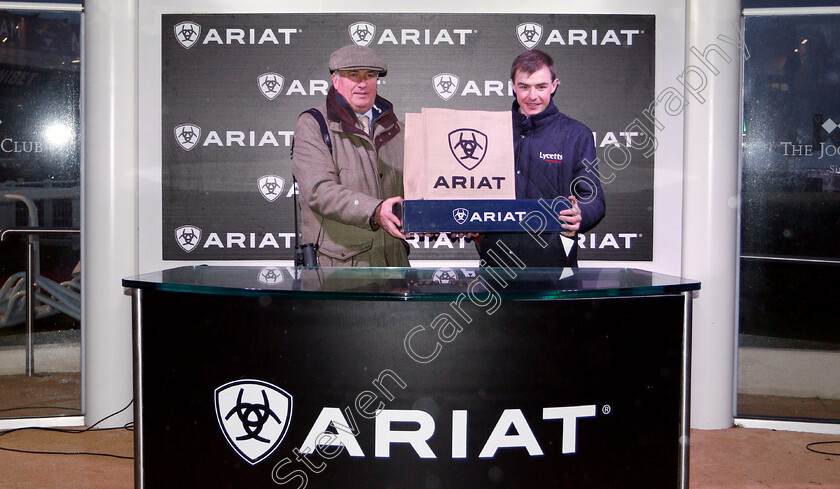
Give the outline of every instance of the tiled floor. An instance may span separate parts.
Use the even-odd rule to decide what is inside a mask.
[[[840,420],[840,400],[813,398],[799,398],[759,395],[748,395],[740,394],[738,398],[738,416],[774,417],[789,418],[800,418],[812,420]]]

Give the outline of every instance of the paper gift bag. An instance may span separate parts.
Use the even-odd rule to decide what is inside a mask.
[[[420,200],[425,198],[425,123],[420,113],[405,113],[405,122],[404,161],[403,175],[404,181],[404,200]]]
[[[406,114],[404,175],[405,199],[410,200],[503,200],[515,198],[514,168],[511,114],[507,111],[473,111],[423,108],[420,114]]]

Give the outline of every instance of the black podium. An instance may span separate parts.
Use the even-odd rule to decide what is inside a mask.
[[[276,487],[305,488],[533,488],[538,487],[613,488],[687,488],[691,294],[701,286],[694,281],[632,269],[486,269],[460,268],[418,269],[314,269],[198,266],[173,269],[123,280],[123,285],[134,289],[136,487],[152,489]]]

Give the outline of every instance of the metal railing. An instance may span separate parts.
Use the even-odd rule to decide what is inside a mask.
[[[75,292],[69,288],[61,291],[61,286],[41,276],[36,269],[39,265],[35,256],[39,237],[45,235],[58,235],[79,234],[79,229],[38,228],[28,227],[26,228],[11,228],[0,231],[0,241],[5,241],[6,237],[12,235],[18,235],[27,237],[26,269],[24,274],[25,288],[26,334],[26,376],[34,376],[34,338],[35,302],[39,300],[80,320],[80,301]],[[51,295],[39,294],[36,298],[35,291],[36,284]]]

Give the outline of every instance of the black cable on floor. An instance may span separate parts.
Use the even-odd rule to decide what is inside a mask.
[[[813,442],[806,445],[806,449],[812,452],[820,454],[836,456],[840,456],[840,453],[834,452],[826,452],[813,449],[812,446],[820,445],[824,445],[835,444],[840,445],[840,441],[827,441],[823,442]]]
[[[43,427],[29,427],[0,431],[0,437],[19,431],[32,430],[75,434],[84,433],[93,430],[98,425],[110,418],[119,414],[128,409],[133,403],[133,398],[125,407],[101,419],[89,427],[82,429],[67,429]],[[8,448],[4,447],[0,447],[0,451],[4,451],[20,453],[52,455],[83,455],[107,457],[132,460],[135,457],[117,455],[108,453],[86,452],[66,452],[34,451]],[[133,422],[130,422],[122,427],[96,429],[96,431],[122,430],[133,431]]]
[[[78,408],[65,407],[61,406],[23,406],[25,407],[5,408],[0,410],[0,412],[5,412],[25,410],[48,409],[54,410],[77,411],[82,411]]]

